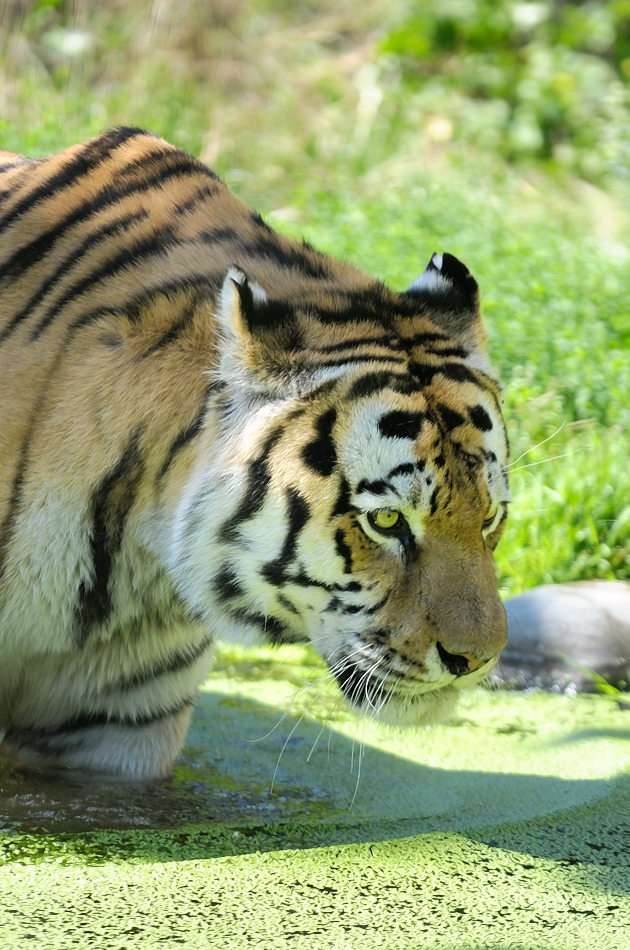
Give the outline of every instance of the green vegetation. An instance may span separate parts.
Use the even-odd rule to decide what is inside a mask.
[[[4,146],[33,155],[47,153],[116,124],[141,124],[209,162],[243,199],[263,212],[274,227],[307,238],[323,249],[348,258],[400,289],[409,284],[435,250],[448,250],[465,260],[481,282],[492,355],[506,385],[506,404],[514,461],[512,517],[498,556],[502,590],[513,593],[539,583],[590,578],[630,578],[630,204],[630,0],[570,3],[557,0],[427,0],[421,4],[405,0],[305,0],[301,5],[269,0],[180,0],[179,4],[145,0],[79,5],[66,0],[14,0],[4,6],[0,55],[0,140]]]

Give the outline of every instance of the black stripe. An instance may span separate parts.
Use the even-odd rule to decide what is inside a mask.
[[[395,491],[394,487],[383,480],[378,480],[370,481],[363,479],[358,485],[356,490],[358,494],[367,490],[373,494],[380,495],[385,493],[388,491]]]
[[[379,418],[378,425],[379,432],[386,438],[399,438],[408,439],[414,441],[418,436],[425,418],[424,414],[419,412],[408,412],[400,410],[396,410],[388,413]]]
[[[423,385],[414,380],[413,376],[407,374],[404,376],[396,377],[391,386],[391,389],[396,393],[407,396],[415,396],[423,393]]]
[[[439,413],[441,423],[448,433],[465,423],[465,419],[461,414],[442,403],[436,403],[433,408]]]
[[[251,219],[255,225],[259,226],[267,232],[274,233],[272,228],[266,223],[258,211],[252,210],[250,214]]]
[[[25,477],[29,450],[39,412],[44,401],[44,396],[41,394],[31,418],[27,431],[21,441],[20,450],[13,479],[6,515],[0,530],[0,579],[4,576],[5,559],[10,543],[18,512],[20,499]]]
[[[11,320],[0,333],[0,345],[17,326],[25,320],[34,309],[66,274],[71,269],[94,247],[111,236],[127,230],[132,225],[148,217],[148,211],[142,210],[135,213],[126,215],[84,238],[80,248],[74,248],[40,286],[21,310],[14,314]]]
[[[348,349],[355,349],[362,346],[370,345],[374,345],[389,349],[399,350],[404,348],[404,344],[402,340],[395,336],[388,335],[384,336],[359,337],[334,344],[325,345],[318,348],[317,352],[324,353],[329,353],[341,351]]]
[[[103,624],[109,617],[112,607],[109,589],[109,583],[115,556],[121,548],[126,519],[134,503],[144,467],[140,447],[141,432],[137,429],[132,435],[118,461],[92,492],[92,525],[90,535],[90,550],[92,566],[92,579],[80,583],[75,611],[79,644],[85,643],[91,627],[96,624]]]
[[[237,230],[227,227],[218,227],[201,232],[199,236],[209,243],[230,240],[238,245],[238,256],[234,264],[239,264],[240,259],[251,257],[255,259],[264,258],[288,269],[294,269],[311,278],[318,279],[330,277],[331,260],[324,255],[312,250],[307,252],[302,246],[289,245],[283,247],[280,235],[270,229],[266,231],[261,229],[254,241],[246,242]]]
[[[447,357],[454,357],[463,359],[467,358],[469,354],[467,350],[462,347],[453,346],[451,347],[444,347],[440,349],[437,349],[433,347],[424,347],[424,353],[444,358]]]
[[[317,368],[332,368],[345,365],[349,363],[390,363],[403,364],[406,360],[401,356],[392,354],[388,355],[364,354],[352,353],[346,358],[332,359],[321,361],[312,361],[312,365]]]
[[[347,590],[356,589],[351,586],[345,587],[337,585],[331,585],[317,579],[310,577],[301,566],[297,571],[286,578],[286,581],[296,586],[306,588],[313,587],[331,592],[334,590]],[[361,589],[360,584],[357,589]]]
[[[467,469],[472,473],[482,465],[485,459],[487,459],[486,453],[482,450],[477,454],[464,449],[461,443],[451,440],[451,444],[455,453],[460,461],[463,462]],[[435,459],[434,464],[438,461]]]
[[[213,278],[206,272],[198,274],[187,274],[169,281],[164,281],[153,287],[141,290],[137,295],[128,299],[125,304],[118,306],[103,306],[87,311],[69,325],[68,340],[70,340],[73,332],[97,321],[103,317],[113,314],[117,315],[124,314],[131,320],[137,319],[143,308],[147,307],[157,297],[162,296],[167,297],[172,294],[184,291],[201,290],[207,291],[209,298],[213,298],[220,284],[220,280]]]
[[[315,385],[315,387],[304,392],[300,392],[300,395],[303,400],[311,402],[316,400],[322,396],[328,394],[337,387],[339,381],[337,377],[325,380],[324,382]]]
[[[342,605],[341,601],[337,602],[341,605],[341,612],[345,614],[353,614],[351,615],[362,614],[365,616],[370,616],[382,609],[389,599],[390,593],[389,592],[375,604],[369,608],[364,605]]]
[[[304,446],[301,455],[306,465],[313,471],[324,478],[331,475],[335,467],[337,460],[335,444],[332,435],[332,431],[336,421],[337,413],[335,408],[330,408],[316,420],[315,428],[317,433],[317,438]]]
[[[5,559],[10,543],[13,531],[18,515],[21,494],[26,475],[30,447],[36,428],[40,413],[46,401],[49,388],[53,380],[61,358],[59,353],[50,369],[32,410],[26,431],[21,440],[19,454],[13,478],[11,492],[5,518],[0,529],[0,580],[3,575],[5,567]]]
[[[260,633],[266,637],[270,644],[275,645],[280,645],[289,643],[302,642],[305,638],[299,636],[292,633],[289,627],[276,618],[250,612],[244,609],[238,609],[240,610],[230,611],[230,615],[237,621],[247,623],[257,627]]]
[[[381,371],[367,374],[352,384],[349,390],[347,396],[349,400],[369,397],[388,388],[392,388],[392,384],[397,378],[401,379],[406,378],[402,376],[398,377],[392,372]]]
[[[118,128],[105,133],[94,140],[86,144],[82,151],[63,165],[61,169],[25,196],[9,211],[0,220],[0,230],[4,229],[18,217],[26,213],[37,203],[72,185],[99,165],[117,148],[134,137],[150,134],[136,128]]]
[[[334,507],[331,513],[331,517],[347,514],[355,509],[351,504],[350,499],[350,488],[346,479],[342,478],[338,497]]]
[[[167,347],[179,338],[191,323],[197,311],[197,301],[190,301],[183,316],[175,323],[154,343],[149,347],[138,357],[140,360],[145,359],[158,351]]]
[[[31,159],[23,158],[14,162],[7,163],[0,165],[0,174],[10,170],[30,163],[34,160]],[[8,191],[7,194],[11,194],[11,191]]]
[[[271,476],[268,469],[267,460],[273,448],[284,432],[284,428],[280,426],[273,431],[264,444],[261,454],[250,463],[246,485],[242,500],[237,510],[223,525],[219,531],[219,539],[226,542],[238,540],[238,529],[241,524],[248,520],[262,508],[265,500]]]
[[[479,404],[468,409],[468,414],[471,421],[474,426],[481,431],[490,431],[493,426],[492,420],[484,408]]]
[[[278,558],[264,565],[260,571],[260,575],[267,581],[276,586],[281,586],[287,578],[287,569],[294,559],[296,551],[298,538],[300,533],[310,518],[310,509],[308,504],[296,490],[291,489],[287,492],[288,510],[287,514],[288,520],[288,532],[281,552]]]
[[[352,561],[352,552],[345,539],[345,535],[343,529],[338,529],[335,534],[335,545],[337,553],[344,562],[344,573],[348,574],[352,573],[353,562]]]
[[[366,615],[372,615],[382,609],[388,601],[390,597],[390,592],[388,591],[377,603],[370,607],[365,610]]]
[[[363,635],[363,638],[366,642],[375,643],[383,646],[389,642],[391,638],[391,630],[388,628],[380,628],[380,629],[368,631]],[[384,654],[390,659],[397,655],[397,651],[387,650]]]
[[[53,227],[44,232],[29,244],[17,250],[2,267],[2,279],[15,279],[44,257],[64,235],[73,226],[98,215],[98,213],[132,195],[147,192],[154,187],[160,186],[172,177],[182,178],[186,174],[191,176],[205,169],[187,156],[185,161],[180,160],[159,170],[148,178],[128,181],[121,184],[121,178],[127,166],[116,173],[116,182],[107,184],[92,200],[83,203],[63,218]],[[174,153],[176,157],[182,153]]]
[[[335,590],[347,592],[358,592],[363,590],[363,586],[360,582],[356,581],[352,581],[345,585],[336,584],[328,588],[330,590]]]
[[[458,359],[463,360],[468,359],[469,354],[467,349],[466,351],[463,346],[443,346],[441,350],[436,350],[435,347],[426,347],[425,352],[429,353],[433,356],[456,356]]]
[[[447,334],[440,332],[421,332],[410,337],[402,336],[401,339],[406,348],[413,348],[417,346],[424,347],[431,343],[447,341],[451,339]]]
[[[5,738],[15,745],[32,747],[42,752],[48,751],[55,752],[55,745],[49,741],[64,735],[70,735],[86,729],[103,727],[112,725],[121,727],[140,728],[176,715],[183,710],[193,705],[196,697],[190,696],[180,701],[169,708],[137,716],[119,716],[103,711],[96,711],[79,714],[55,726],[44,728],[20,727],[10,727]],[[56,750],[61,754],[61,748]]]
[[[414,301],[408,299],[403,295],[394,296],[385,286],[375,280],[364,290],[340,292],[339,287],[332,284],[328,289],[335,295],[335,306],[329,308],[317,306],[317,320],[325,324],[374,323],[383,328],[384,332],[395,335],[390,323],[394,317],[417,316],[418,309]]]
[[[232,566],[226,563],[213,580],[212,586],[218,597],[219,603],[224,603],[229,600],[242,596],[245,592],[238,579]]]
[[[108,687],[110,693],[129,691],[135,689],[161,677],[179,672],[192,666],[206,652],[213,642],[213,636],[207,636],[198,644],[176,653],[166,658],[157,665],[125,678],[119,680]]]
[[[206,391],[201,409],[193,421],[183,430],[178,433],[171,443],[164,461],[157,474],[156,481],[160,482],[164,477],[180,451],[186,447],[196,436],[202,429],[205,416],[207,409],[207,400],[209,393],[215,389],[219,388],[219,384],[211,384]]]
[[[414,465],[410,463],[404,463],[397,466],[388,473],[387,478],[390,479],[396,477],[400,475],[409,475],[413,474],[414,470]]]
[[[174,215],[182,216],[193,210],[196,210],[197,206],[202,204],[206,199],[211,197],[217,193],[217,185],[204,184],[195,190],[193,194],[183,201],[174,207]],[[214,176],[214,173],[210,173]]]
[[[489,385],[491,379],[482,373],[476,373],[462,363],[451,363],[447,362],[436,365],[427,364],[414,361],[410,361],[409,370],[423,387],[431,385],[435,376],[439,375],[456,382],[470,382],[482,389],[494,392],[495,385]]]
[[[438,496],[441,489],[441,485],[436,485],[432,493],[430,500],[430,514],[433,515],[436,513],[438,506]]]
[[[91,288],[96,284],[110,278],[125,268],[135,268],[140,262],[165,254],[173,240],[174,232],[172,225],[166,224],[146,237],[132,242],[88,275],[76,281],[68,287],[60,298],[50,307],[31,332],[30,337],[33,341],[39,338],[67,303]],[[178,246],[194,242],[180,241]]]
[[[300,612],[290,600],[280,592],[276,596],[277,603],[290,613],[294,615],[300,616]]]
[[[219,185],[224,185],[218,175],[201,162],[189,154],[179,149],[167,145],[163,148],[158,148],[148,152],[144,152],[135,157],[116,173],[116,179],[130,178],[137,173],[144,176],[149,172],[156,172],[158,176],[169,169],[169,162],[173,161],[176,174],[181,171],[203,175]]]

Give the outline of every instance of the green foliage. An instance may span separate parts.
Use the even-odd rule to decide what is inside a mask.
[[[591,178],[616,167],[630,171],[629,91],[630,69],[630,1],[566,3],[550,0],[428,0],[421,5],[412,5],[413,12],[403,24],[399,24],[381,41],[381,52],[395,56],[403,69],[408,94],[417,96],[424,105],[432,98],[436,111],[452,123],[454,137],[488,148],[495,148],[510,157],[537,156],[576,168]]]
[[[516,592],[542,582],[630,576],[630,255],[628,250],[630,157],[630,0],[572,3],[505,0],[397,0],[393,1],[313,0],[301,5],[263,0],[182,0],[177,4],[125,0],[80,5],[63,0],[14,0],[0,22],[0,143],[31,155],[46,154],[118,123],[146,126],[211,163],[244,200],[267,216],[269,223],[354,262],[400,289],[408,286],[434,251],[449,251],[466,261],[480,281],[493,359],[506,385],[505,402],[514,460],[513,503],[507,531],[497,557],[503,591]]]

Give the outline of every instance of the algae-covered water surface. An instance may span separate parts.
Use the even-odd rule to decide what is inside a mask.
[[[280,668],[277,655],[230,655],[204,686],[186,748],[171,780],[151,785],[93,785],[36,777],[4,765],[0,795],[4,864],[0,871],[3,899],[0,916],[3,947],[18,947],[31,935],[47,947],[130,947],[152,945],[196,947],[383,947],[579,947],[591,936],[606,948],[629,947],[630,903],[630,714],[607,696],[514,695],[481,690],[465,695],[452,722],[423,732],[401,733],[357,721],[319,684],[308,689],[310,656],[288,651]]]

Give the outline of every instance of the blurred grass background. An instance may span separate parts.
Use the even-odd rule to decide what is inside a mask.
[[[480,281],[492,355],[506,386],[506,407],[514,460],[513,503],[508,532],[498,551],[501,589],[511,594],[540,583],[591,578],[630,578],[630,0],[567,2],[560,0],[301,0],[107,0],[0,0],[0,145],[30,155],[43,155],[120,123],[149,128],[211,164],[245,202],[259,209],[275,228],[309,239],[323,250],[350,259],[398,289],[407,286],[424,267],[432,251],[450,251],[465,260]]]

